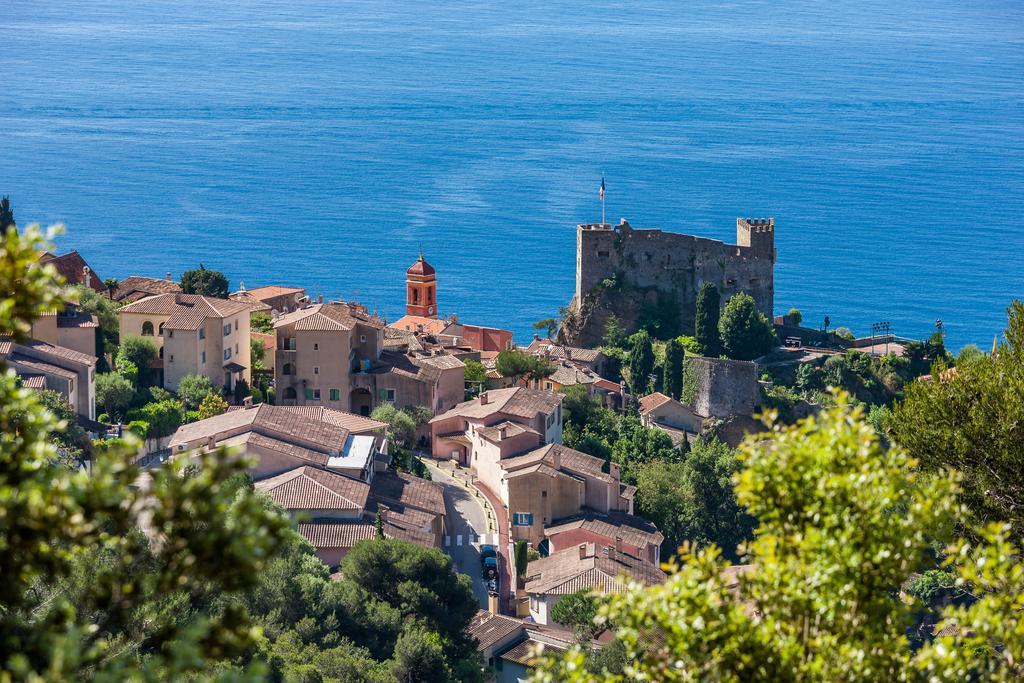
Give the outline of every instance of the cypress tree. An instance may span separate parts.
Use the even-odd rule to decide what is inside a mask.
[[[629,357],[630,387],[633,394],[639,396],[647,393],[650,382],[650,377],[654,369],[655,360],[650,336],[645,329],[630,337],[633,342]]]
[[[14,215],[10,205],[9,197],[5,195],[0,200],[0,234],[5,233],[8,228],[11,228],[16,226]]]
[[[694,337],[699,345],[704,356],[711,357],[719,357],[721,353],[721,348],[719,332],[720,302],[720,295],[716,285],[710,282],[705,282],[699,291],[696,302]]]
[[[674,338],[666,342],[663,386],[664,392],[674,399],[679,399],[682,391],[682,370],[684,354],[684,350],[678,339]]]

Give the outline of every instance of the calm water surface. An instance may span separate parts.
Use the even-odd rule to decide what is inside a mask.
[[[19,223],[62,221],[69,227],[60,247],[79,249],[102,277],[175,274],[200,262],[228,273],[232,285],[303,284],[313,293],[361,299],[393,320],[403,311],[403,274],[421,246],[440,273],[440,308],[479,323],[512,327],[524,341],[534,320],[554,314],[573,294],[575,223],[599,219],[597,186],[606,173],[608,218],[732,240],[736,216],[775,215],[777,227],[776,309],[799,307],[813,324],[825,315],[862,333],[879,319],[906,335],[926,335],[941,317],[953,346],[991,343],[1010,298],[1024,296],[1024,5],[1015,1],[725,2],[634,1],[408,2],[185,0],[149,2],[7,0],[0,15],[4,85],[0,90],[0,193],[11,194]]]

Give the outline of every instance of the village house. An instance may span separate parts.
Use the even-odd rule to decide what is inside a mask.
[[[702,433],[705,417],[695,413],[693,409],[670,397],[660,392],[655,392],[639,399],[639,412],[642,424],[648,427],[659,429],[669,435],[676,447],[680,447],[684,441],[690,441],[696,436]]]
[[[656,566],[660,564],[660,550],[664,537],[653,524],[642,518],[624,512],[612,511],[601,513],[591,509],[586,509],[574,515],[556,520],[544,530],[548,544],[546,549],[550,554],[577,547],[582,543],[594,543],[602,547],[618,547],[621,552]]]
[[[445,510],[441,486],[428,481],[388,470],[386,424],[357,415],[319,407],[254,406],[249,404],[242,408],[180,427],[170,439],[167,448],[174,454],[229,446],[255,461],[250,470],[256,489],[265,493],[301,522],[297,530],[312,544],[318,557],[331,567],[336,566],[356,541],[376,538],[375,520],[379,511],[385,537],[411,541],[427,547],[438,547],[443,539]]]
[[[598,349],[589,349],[573,347],[560,344],[549,339],[544,339],[535,334],[531,343],[526,349],[526,353],[558,361],[565,361],[581,368],[585,368],[599,375],[604,372],[607,358],[603,352]]]
[[[97,292],[107,294],[107,289],[102,280],[76,250],[59,256],[48,252],[42,252],[39,256],[38,264],[52,266],[68,285],[79,285],[87,287]]]
[[[129,336],[139,336],[152,340],[159,352],[153,367],[160,371],[162,387],[175,391],[184,375],[205,375],[217,386],[225,386],[230,392],[239,381],[251,382],[250,365],[250,322],[247,307],[239,302],[183,293],[154,294],[118,308],[120,334],[122,340]]]
[[[500,459],[494,450],[480,449],[473,465],[479,482],[498,495],[508,509],[513,541],[524,540],[543,551],[549,526],[565,518],[585,512],[604,514],[615,512],[632,513],[636,487],[621,483],[618,464],[607,463],[603,460],[559,444],[549,444]]]
[[[89,421],[96,421],[95,397],[95,377],[97,358],[92,355],[37,339],[29,339],[22,342],[15,342],[9,339],[0,338],[0,359],[20,377],[23,386],[30,389],[56,391],[65,397],[77,415]]]
[[[542,443],[560,443],[562,429],[561,396],[549,392],[518,387],[486,391],[473,400],[462,402],[430,420],[433,457],[451,459],[470,467],[475,460],[474,453],[477,448],[499,452],[499,458],[528,450]]]
[[[299,308],[308,301],[304,288],[277,286],[265,286],[247,290],[242,282],[239,291],[229,294],[230,299],[243,303],[249,306],[251,312],[266,312],[273,316],[289,313]]]
[[[182,291],[179,283],[171,279],[171,275],[168,271],[164,279],[141,276],[130,276],[120,281],[112,293],[112,299],[123,304],[132,303],[146,297],[159,294],[174,294]]]
[[[600,545],[593,543],[582,543],[577,546],[556,552],[528,564],[525,580],[525,592],[529,597],[529,612],[532,619],[540,624],[554,623],[550,615],[553,608],[564,597],[582,590],[592,590],[604,593],[623,592],[628,588],[622,576],[648,586],[655,585],[665,581],[667,575],[654,564],[633,557],[623,552],[621,547]]]
[[[518,683],[528,678],[530,669],[529,664],[534,652],[541,648],[546,652],[556,654],[567,650],[578,642],[574,630],[539,624],[533,621],[496,614],[480,610],[467,627],[467,634],[475,641],[487,667],[492,671],[494,683]],[[600,646],[595,640],[591,645],[595,649]]]
[[[97,356],[97,335],[99,331],[99,324],[94,315],[79,311],[75,305],[70,303],[60,310],[44,313],[32,323],[30,337],[53,345],[70,349],[89,356]]]
[[[323,409],[318,413],[301,409],[266,404],[254,405],[250,402],[241,409],[232,410],[217,416],[180,426],[170,438],[167,447],[175,454],[202,448],[211,449],[223,446],[237,446],[242,453],[256,459],[251,471],[255,479],[273,476],[304,465],[310,465],[335,472],[369,483],[376,471],[383,469],[388,461],[385,424],[358,416]]]

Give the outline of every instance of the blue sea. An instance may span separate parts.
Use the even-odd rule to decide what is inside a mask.
[[[226,272],[233,288],[273,284],[305,285],[312,294],[361,300],[392,320],[404,311],[404,272],[421,249],[439,272],[439,308],[474,323],[510,327],[525,342],[533,321],[555,314],[573,295],[575,224],[599,220],[598,183],[606,176],[608,220],[734,240],[736,216],[775,216],[777,227],[776,311],[797,307],[812,326],[824,318],[867,334],[873,321],[889,321],[897,335],[927,336],[941,318],[951,346],[990,345],[1012,297],[1024,297],[1024,7],[1020,0],[729,1],[324,1],[172,0],[165,1],[5,0],[0,15],[0,194],[10,194],[19,224],[62,222],[68,227],[58,247],[79,250],[102,277],[178,274],[200,263]]]

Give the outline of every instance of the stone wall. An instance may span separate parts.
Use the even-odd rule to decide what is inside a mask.
[[[685,368],[685,381],[684,394],[688,391],[693,395],[684,397],[694,411],[702,416],[723,419],[738,415],[751,415],[761,400],[757,372],[757,366],[754,362],[700,357],[687,357]]]
[[[605,317],[601,310],[611,310],[621,318],[626,317],[627,331],[632,332],[637,316],[629,311],[645,304],[677,305],[679,332],[692,334],[697,293],[704,282],[713,282],[718,286],[723,304],[734,294],[744,291],[753,297],[759,309],[771,318],[773,311],[773,268],[776,257],[774,242],[774,218],[749,219],[740,217],[737,221],[737,243],[733,245],[716,240],[652,229],[634,229],[624,219],[614,228],[609,224],[579,225],[577,233],[576,291],[569,316],[563,336],[566,342],[589,347],[599,343]]]

